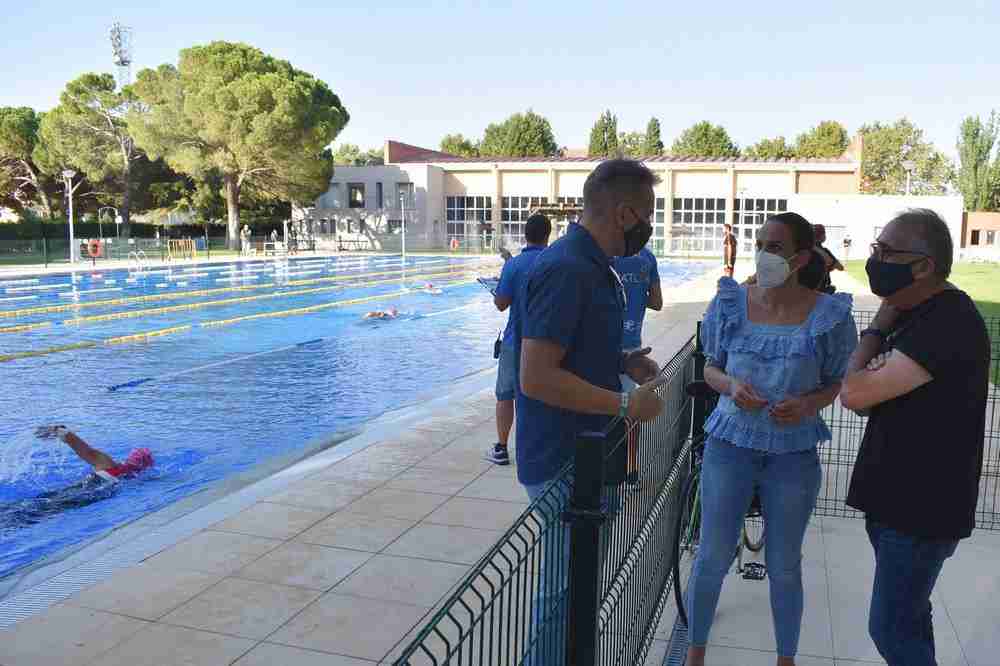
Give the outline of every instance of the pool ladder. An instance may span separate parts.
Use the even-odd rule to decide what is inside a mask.
[[[140,276],[147,269],[146,265],[147,261],[147,256],[143,250],[129,252],[128,256],[129,268],[129,277]]]

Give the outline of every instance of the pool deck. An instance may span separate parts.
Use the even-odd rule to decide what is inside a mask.
[[[528,504],[512,467],[495,467],[481,460],[484,448],[495,439],[491,376],[460,383],[453,398],[433,401],[356,439],[321,453],[219,501],[180,516],[148,520],[144,537],[131,525],[102,552],[112,553],[147,538],[138,563],[0,631],[0,666],[230,664],[241,666],[359,666],[390,663],[435,607]],[[860,520],[815,518],[804,545],[806,600],[799,666],[881,663],[865,629],[874,561]],[[935,593],[935,624],[940,664],[950,666],[996,665],[996,627],[1000,625],[1000,534],[976,532],[947,563]],[[775,662],[766,582],[743,581],[734,575],[727,580],[712,636],[708,662],[714,666],[759,666]],[[649,315],[645,338],[664,362],[689,338],[714,291],[714,277],[668,291],[665,311]],[[646,664],[662,664],[674,618],[669,605]],[[837,274],[838,287],[859,293],[857,307],[870,307],[876,301],[848,277]],[[159,545],[156,535],[185,534],[180,543]]]

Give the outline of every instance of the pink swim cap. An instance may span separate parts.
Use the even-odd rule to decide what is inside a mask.
[[[131,451],[122,466],[127,469],[129,473],[137,473],[152,466],[154,462],[151,452],[148,448],[138,448]]]

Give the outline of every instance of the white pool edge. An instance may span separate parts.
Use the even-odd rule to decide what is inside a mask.
[[[165,523],[154,525],[124,542],[106,547],[117,540],[113,531],[100,540],[88,545],[81,551],[100,550],[103,544],[107,549],[92,560],[66,568],[65,562],[56,562],[26,574],[24,589],[14,591],[0,600],[0,629],[5,629],[66,599],[86,588],[109,578],[120,570],[137,564],[210,526],[234,515],[263,499],[282,491],[311,474],[378,443],[408,424],[420,420],[457,398],[490,388],[495,380],[495,367],[475,372],[454,384],[451,392],[443,396],[386,413],[370,422],[360,434],[337,445],[319,452],[270,475]]]

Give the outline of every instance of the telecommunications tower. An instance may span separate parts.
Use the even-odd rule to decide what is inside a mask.
[[[109,30],[109,36],[113,52],[113,58],[117,71],[117,81],[119,89],[131,83],[132,45],[132,29],[116,21],[112,25]]]

